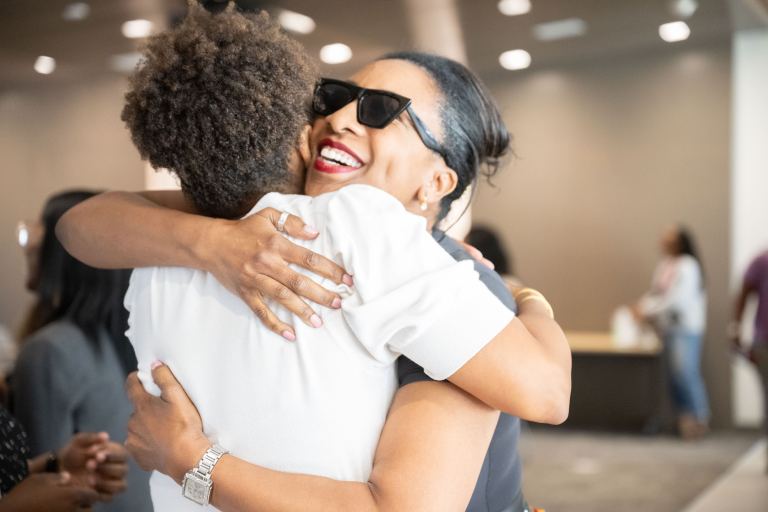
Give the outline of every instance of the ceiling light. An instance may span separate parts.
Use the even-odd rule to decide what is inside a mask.
[[[342,43],[334,43],[322,47],[320,51],[320,59],[327,64],[339,64],[344,63],[350,60],[352,56],[352,52],[350,47]]]
[[[109,60],[110,68],[115,71],[122,73],[129,73],[134,71],[141,60],[142,54],[138,52],[132,52],[128,53],[124,53],[111,56]]]
[[[151,33],[153,26],[151,21],[144,19],[133,20],[124,22],[122,26],[122,34],[128,38],[141,38],[149,36]]]
[[[684,21],[680,21],[662,24],[659,28],[659,35],[665,42],[676,42],[686,40],[690,34],[690,28]]]
[[[537,24],[533,28],[533,33],[535,38],[541,41],[553,41],[573,37],[581,36],[585,34],[587,30],[587,25],[585,21],[579,18],[570,18],[550,22]]]
[[[501,13],[507,16],[514,16],[526,14],[531,10],[530,0],[500,0],[497,5],[498,8]]]
[[[697,0],[672,0],[669,6],[673,16],[681,18],[686,19],[690,17],[695,13],[698,8],[698,4]]]
[[[316,23],[311,17],[289,10],[281,10],[278,15],[278,21],[284,29],[301,34],[308,34],[314,31],[316,27]]]
[[[521,70],[529,67],[531,63],[531,56],[527,51],[520,49],[516,49],[503,52],[499,57],[499,61],[502,67],[509,70]]]
[[[80,21],[86,19],[90,13],[90,7],[88,3],[82,2],[74,2],[76,3],[71,3],[66,6],[63,11],[62,14],[63,19],[70,21]]]
[[[39,56],[36,60],[34,64],[34,70],[39,73],[44,75],[51,74],[55,70],[56,66],[56,62],[54,58],[47,56]]]

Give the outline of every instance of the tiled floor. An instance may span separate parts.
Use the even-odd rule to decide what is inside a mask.
[[[720,512],[728,510],[735,510],[739,512],[768,512],[768,474],[766,474],[766,460],[767,444],[764,440],[757,443],[723,475],[698,497],[684,512]]]
[[[521,440],[521,453],[523,457],[523,488],[529,503],[552,512],[681,512],[722,478],[757,443],[759,432],[717,431],[698,441],[686,442],[672,436],[649,436],[536,428],[524,430]],[[746,477],[741,480],[744,491],[733,491],[746,497],[737,499],[738,507],[734,507],[732,498],[725,498],[730,505],[691,511],[695,512],[732,510],[742,512],[750,509],[740,507],[743,500],[757,501],[768,484],[768,478],[761,474],[761,479]],[[756,505],[761,512],[768,512],[768,506]],[[758,498],[747,498],[748,491],[754,492]],[[761,457],[753,458],[751,464],[759,464]]]

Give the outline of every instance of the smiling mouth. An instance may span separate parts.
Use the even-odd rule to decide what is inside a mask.
[[[329,140],[325,140],[320,143],[319,153],[315,161],[314,169],[318,171],[333,174],[340,173],[354,172],[362,167],[363,163],[354,153],[341,143]]]

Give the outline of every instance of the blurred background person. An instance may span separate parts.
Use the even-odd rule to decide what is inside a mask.
[[[511,255],[505,248],[498,234],[491,228],[484,226],[474,226],[465,238],[465,242],[480,251],[483,257],[492,263],[496,272],[502,276],[510,290],[522,286],[522,282],[514,275],[513,259]]]
[[[15,342],[9,331],[4,326],[0,325],[0,405],[7,405],[8,401],[8,396],[7,377],[11,372],[14,365],[17,351],[17,347]]]
[[[763,390],[765,431],[768,436],[768,249],[757,256],[750,264],[744,276],[740,292],[736,300],[733,319],[729,327],[729,336],[735,349],[743,354],[745,350],[741,342],[741,324],[747,302],[749,298],[754,296],[757,300],[757,311],[754,322],[754,333],[751,342],[745,353],[754,364],[759,374]],[[765,470],[768,474],[768,462]]]
[[[65,444],[74,433],[106,431],[117,443],[125,440],[128,419],[132,410],[123,387],[126,375],[136,367],[135,357],[124,333],[127,328],[127,312],[122,305],[130,274],[128,270],[102,270],[86,266],[70,256],[57,240],[54,230],[57,221],[70,208],[97,193],[84,190],[73,190],[56,194],[49,198],[38,221],[27,223],[28,238],[22,237],[27,264],[27,286],[36,298],[21,331],[21,346],[12,381],[14,411],[27,433],[32,454],[50,452]],[[98,510],[137,512],[151,510],[148,488],[148,475],[132,464],[128,477],[128,491]]]
[[[665,230],[660,240],[661,258],[654,272],[651,288],[640,300],[633,309],[637,319],[651,323],[657,330],[663,340],[672,398],[678,417],[678,429],[681,436],[687,439],[695,438],[707,433],[710,413],[706,388],[701,373],[701,352],[706,323],[706,295],[703,270],[692,234],[683,226],[673,226]]]
[[[121,445],[110,441],[106,433],[81,433],[75,435],[59,450],[31,458],[26,434],[18,422],[4,407],[0,405],[0,467],[0,512],[71,512],[87,510],[97,501],[108,501],[125,489],[125,476],[128,470],[126,449]]]

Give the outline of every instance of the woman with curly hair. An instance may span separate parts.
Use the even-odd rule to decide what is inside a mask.
[[[58,227],[63,240],[76,255],[97,266],[183,265],[191,268],[152,268],[135,271],[126,301],[131,311],[130,336],[137,350],[142,384],[162,397],[148,397],[135,377],[128,381],[137,408],[128,445],[141,464],[165,474],[152,477],[157,510],[195,510],[184,497],[225,510],[427,510],[525,508],[515,447],[520,423],[510,415],[500,418],[494,408],[542,422],[559,423],[565,419],[570,388],[570,353],[545,299],[532,289],[518,296],[519,316],[508,311],[514,304],[495,274],[457,261],[445,251],[459,252],[435,226],[485,165],[493,173],[510,140],[496,108],[479,81],[463,66],[447,59],[419,53],[391,54],[365,67],[348,81],[316,79],[310,73],[294,78],[296,88],[280,88],[282,74],[302,69],[307,58],[263,17],[245,17],[231,11],[212,17],[194,9],[185,24],[149,45],[148,58],[128,96],[125,118],[142,153],[155,165],[167,165],[180,176],[185,199],[172,194],[107,194],[74,211]],[[290,190],[308,168],[303,195],[263,194]],[[288,262],[302,265],[323,277],[319,284]],[[308,132],[305,127],[310,97],[315,118]],[[254,175],[266,173],[283,178],[283,186]],[[512,451],[485,454],[495,441]],[[268,144],[277,129],[289,144]],[[325,306],[315,312],[296,293]],[[409,363],[394,367],[400,353],[425,368]],[[283,165],[250,166],[249,158]],[[147,201],[146,197],[183,211],[169,210]],[[209,437],[234,453],[210,445]],[[195,162],[187,160],[186,150],[196,152]],[[296,343],[283,343],[269,331]],[[211,219],[184,211],[226,218]],[[254,115],[264,122],[248,125]],[[294,235],[291,244],[280,231]]]

